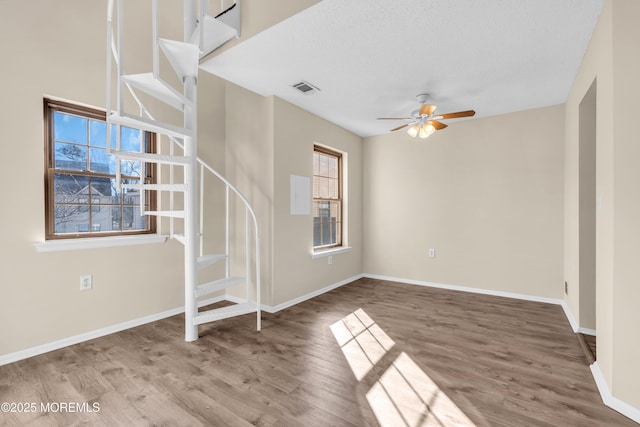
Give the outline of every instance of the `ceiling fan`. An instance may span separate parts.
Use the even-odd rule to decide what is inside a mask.
[[[434,115],[434,111],[438,108],[432,104],[427,104],[429,94],[420,94],[416,97],[421,106],[420,108],[410,113],[412,117],[390,118],[378,118],[378,120],[410,120],[412,121],[397,127],[390,130],[391,132],[403,129],[408,127],[407,133],[412,137],[418,137],[424,139],[428,137],[437,130],[441,130],[449,126],[439,121],[440,120],[475,116],[475,110],[469,110],[457,112]]]

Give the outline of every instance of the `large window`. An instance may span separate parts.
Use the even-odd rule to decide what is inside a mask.
[[[45,185],[46,239],[107,236],[156,232],[154,218],[139,215],[140,189],[118,188],[116,180],[116,158],[106,153],[106,131],[105,112],[64,102],[45,99],[45,141],[46,163]],[[121,127],[121,147],[122,151],[154,152],[154,135],[135,129]],[[143,183],[154,183],[154,168],[135,161],[121,161],[121,176],[124,184],[140,184],[140,173],[143,168]],[[146,208],[154,210],[155,195],[148,191],[144,200]],[[112,126],[112,142],[116,139],[116,127]]]
[[[314,146],[313,161],[313,230],[314,250],[321,250],[342,245],[342,154],[319,146]]]

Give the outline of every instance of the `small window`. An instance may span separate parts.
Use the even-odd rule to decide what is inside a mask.
[[[319,250],[342,246],[342,155],[332,150],[318,146],[314,146],[313,161],[313,232],[314,250]]]
[[[45,144],[46,160],[45,189],[46,239],[51,239],[106,236],[155,232],[155,218],[142,216],[139,211],[140,189],[118,188],[116,181],[116,158],[106,152],[106,115],[103,111],[59,101],[45,99]],[[155,135],[136,129],[121,127],[121,149],[127,151],[154,152]],[[155,182],[155,167],[136,161],[121,161],[121,180],[126,184],[139,184],[141,167],[144,184]],[[155,193],[146,192],[145,208],[153,211],[155,203]],[[112,147],[115,147],[116,127],[112,125]]]

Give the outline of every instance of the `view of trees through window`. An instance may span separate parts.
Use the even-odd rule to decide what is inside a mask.
[[[106,123],[102,112],[47,100],[47,147],[48,151],[47,192],[47,238],[83,235],[92,236],[151,231],[152,225],[147,217],[139,214],[140,190],[118,188],[116,180],[116,158],[106,152]],[[151,151],[153,141],[150,135],[140,130],[121,127],[121,150],[126,151],[146,152]],[[123,183],[140,184],[141,161],[121,161],[121,172]],[[152,171],[144,170],[143,175],[145,183],[152,182]],[[112,126],[111,147],[115,147],[116,127]],[[147,194],[145,206],[150,208],[151,195]]]
[[[313,239],[315,249],[319,249],[342,245],[342,206],[341,155],[326,148],[314,146],[313,169]]]

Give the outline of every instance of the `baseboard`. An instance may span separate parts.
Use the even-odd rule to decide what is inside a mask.
[[[578,323],[573,315],[571,310],[566,300],[562,300],[560,304],[569,322],[574,333],[576,333],[580,331],[580,327],[579,327]]]
[[[577,331],[579,333],[581,333],[585,335],[596,336],[596,330],[594,330],[592,329],[579,327]]]
[[[640,410],[613,396],[610,391],[606,381],[597,361],[590,365],[591,371],[604,404],[634,421],[640,424]]]
[[[158,313],[131,320],[66,338],[4,355],[0,356],[0,366],[15,362],[83,342],[152,322],[176,315],[185,312],[184,306]],[[224,300],[223,296],[208,299],[198,303],[199,307]]]
[[[500,291],[455,285],[408,279],[369,274],[364,274],[363,277],[369,278],[403,283],[457,291],[469,292],[479,294],[511,298],[536,302],[540,302],[561,305],[565,301],[559,299],[535,296],[524,294],[512,293]]]
[[[307,300],[315,297],[352,282],[366,276],[359,274],[343,280],[312,292],[277,305],[273,306],[267,305],[262,305],[261,308],[266,312],[271,313],[275,313],[277,312],[295,305]]]
[[[563,309],[568,320],[574,333],[580,333],[592,336],[596,336],[596,331],[592,329],[580,327],[571,310],[566,300],[561,300],[560,304]]]

